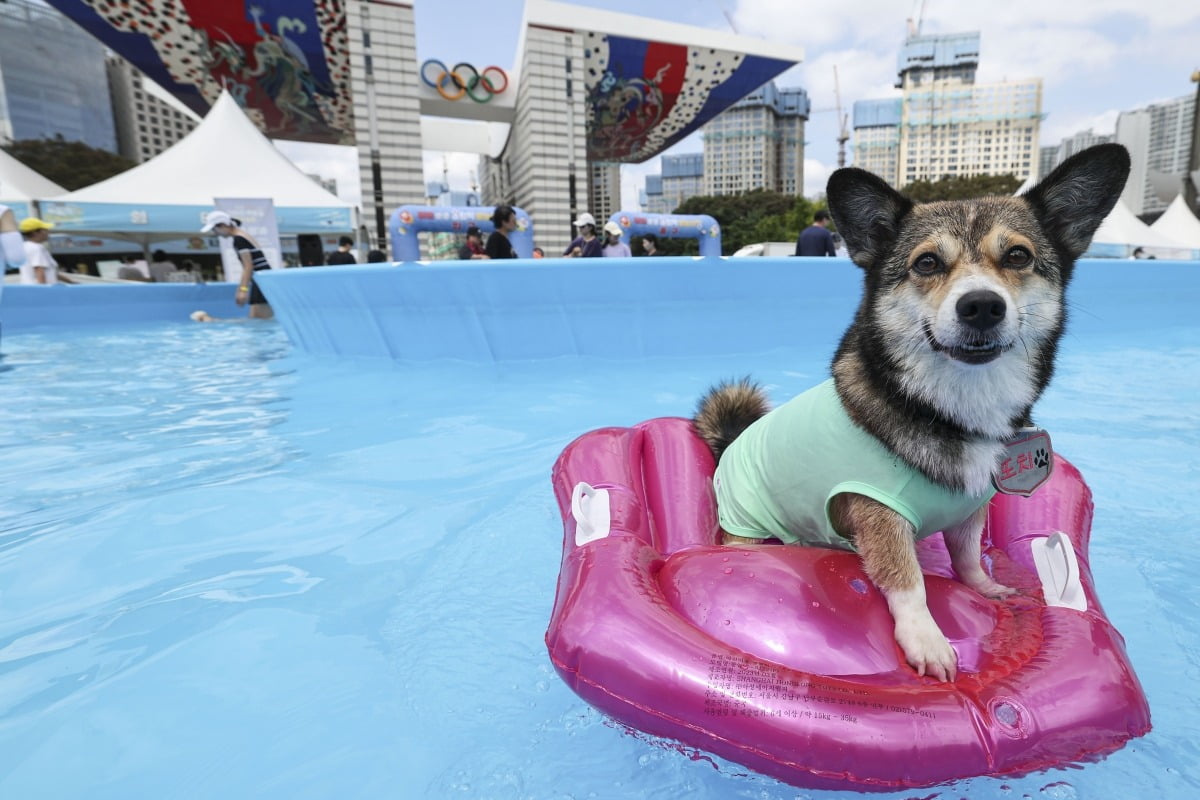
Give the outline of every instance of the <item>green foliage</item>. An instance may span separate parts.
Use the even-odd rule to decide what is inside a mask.
[[[116,154],[88,146],[82,142],[65,140],[61,134],[52,139],[34,139],[14,141],[3,149],[10,155],[41,175],[71,191],[102,181],[136,166],[135,162]]]
[[[718,221],[722,230],[722,253],[728,256],[747,244],[770,241],[795,241],[800,231],[811,223],[813,214],[817,209],[826,207],[823,200],[815,203],[804,198],[760,189],[737,195],[690,197],[674,212],[680,214],[708,214]],[[660,240],[660,249],[674,255],[676,246],[686,243],[682,240]],[[691,245],[691,252],[698,252],[695,242],[685,242]]]
[[[918,202],[927,202],[939,200],[960,200],[992,195],[1011,196],[1023,182],[1014,175],[978,175],[976,176],[945,176],[936,181],[922,180],[911,183],[904,187],[903,194]]]

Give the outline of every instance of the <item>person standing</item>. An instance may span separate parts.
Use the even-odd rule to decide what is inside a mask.
[[[353,252],[354,240],[348,236],[340,236],[338,244],[338,248],[329,255],[326,261],[327,265],[351,265],[357,263],[357,255]]]
[[[827,256],[834,257],[836,253],[832,235],[828,228],[831,218],[829,213],[824,210],[818,210],[813,216],[813,224],[803,230],[798,237],[795,254],[797,256],[814,256],[818,257]]]
[[[25,263],[20,266],[20,283],[32,285],[52,285],[60,283],[68,284],[73,282],[58,273],[58,265],[45,244],[49,239],[49,231],[55,226],[38,218],[30,217],[21,221],[19,229],[24,239],[24,249]]]
[[[658,250],[657,243],[657,236],[652,233],[647,233],[642,235],[642,248],[646,256],[660,256],[663,254]]]
[[[573,223],[580,233],[567,247],[563,254],[567,257],[582,257],[586,258],[603,256],[603,249],[602,244],[596,236],[596,226],[594,217],[589,212],[582,212]]]
[[[215,210],[208,213],[201,233],[215,232],[219,237],[232,237],[234,249],[240,260],[243,268],[239,285],[235,295],[235,302],[240,306],[250,303],[249,318],[270,319],[274,314],[265,297],[254,280],[254,274],[260,270],[270,269],[270,265],[259,246],[240,226],[241,222],[223,211]]]
[[[511,205],[502,205],[495,208],[491,220],[495,229],[488,238],[485,249],[486,257],[493,259],[514,259],[518,257],[507,236],[518,228],[516,212]]]
[[[24,239],[19,230],[13,211],[7,206],[0,204],[0,248],[3,254],[3,261],[6,268],[17,268],[24,264],[26,259],[24,243]]]
[[[150,280],[154,282],[170,282],[172,275],[179,271],[176,266],[162,249],[157,249],[152,254],[152,259],[148,267]]]
[[[629,245],[621,241],[621,237],[623,232],[620,226],[615,222],[611,220],[605,224],[604,229],[606,236],[606,241],[602,249],[603,256],[611,258],[616,257],[631,257],[631,251]]]
[[[470,225],[466,231],[466,241],[464,245],[459,248],[457,256],[459,260],[478,260],[490,258],[485,251],[482,240],[482,234],[481,229],[474,225]]]

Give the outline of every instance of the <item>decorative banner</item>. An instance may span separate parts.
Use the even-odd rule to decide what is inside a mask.
[[[283,268],[282,251],[273,202],[271,198],[214,198],[214,206],[239,221],[239,225],[258,245],[273,269]],[[221,236],[220,241],[221,254],[226,280],[240,283],[244,266],[234,250],[232,238]]]
[[[353,145],[354,132],[345,6],[343,0],[316,0],[310,4],[286,0],[161,0],[133,3],[108,0],[46,0],[202,116],[226,86],[259,127],[270,137]]]
[[[589,161],[641,162],[668,148],[759,87],[791,67],[794,62],[729,51],[662,43],[594,32],[585,33],[585,74],[587,78],[587,128]]]

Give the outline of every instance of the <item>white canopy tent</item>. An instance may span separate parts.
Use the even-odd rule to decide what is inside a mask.
[[[1150,226],[1152,230],[1157,232],[1190,247],[1200,249],[1200,221],[1192,213],[1188,207],[1181,193],[1175,197],[1164,214]]]
[[[1190,259],[1193,255],[1191,247],[1143,223],[1122,201],[1118,201],[1112,212],[1106,217],[1093,237],[1089,254],[1101,256],[1122,257],[1129,255],[1136,248],[1140,247],[1159,258]]]
[[[181,141],[149,161],[100,183],[72,192],[41,199],[41,215],[65,233],[121,238],[143,244],[198,234],[204,214],[213,208],[214,198],[271,198],[274,202],[280,234],[352,232],[356,226],[356,207],[324,189],[289,161],[251,121],[228,92],[223,92],[198,127]]]
[[[32,201],[38,198],[66,193],[64,188],[46,178],[3,150],[0,150],[0,204],[11,207],[18,219],[33,215]]]

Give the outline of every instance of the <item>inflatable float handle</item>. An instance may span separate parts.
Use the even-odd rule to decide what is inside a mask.
[[[580,546],[608,536],[611,522],[609,492],[605,489],[597,489],[585,482],[580,481],[573,489],[571,500],[571,510],[576,523],[575,545]]]
[[[1087,611],[1087,601],[1081,583],[1076,555],[1069,537],[1060,531],[1047,536],[1031,540],[1032,555],[1043,590],[1046,605],[1069,608],[1079,611]]]

